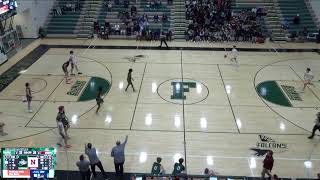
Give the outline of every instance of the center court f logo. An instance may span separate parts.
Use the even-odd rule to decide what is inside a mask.
[[[181,99],[185,100],[186,99],[186,95],[185,97],[184,92],[190,92],[190,88],[196,88],[196,83],[194,82],[171,82],[171,84],[173,88],[173,95],[171,95],[171,99],[178,99],[182,100]]]

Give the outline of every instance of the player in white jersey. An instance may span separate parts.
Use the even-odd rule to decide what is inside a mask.
[[[75,76],[73,75],[75,75],[73,72],[74,69],[77,69],[75,70],[79,73],[77,74],[82,74],[79,70],[77,66],[77,62],[73,51],[70,51],[69,61],[71,65],[71,75]]]
[[[233,46],[233,47],[230,53],[229,52],[231,64],[236,65],[234,66],[239,67],[239,64],[237,59],[239,55],[239,53],[237,49],[236,50],[236,46]],[[228,55],[225,55],[225,59],[227,56]]]
[[[67,137],[63,123],[62,123],[61,119],[58,119],[57,122],[57,127],[59,135],[59,143],[58,141],[57,145],[62,146],[63,143],[65,148],[69,148],[72,146],[68,144],[67,141],[68,138]]]
[[[304,76],[304,85],[302,91],[303,93],[307,85],[314,85],[312,82],[312,81],[314,78],[314,76],[310,68],[307,68],[305,73]]]

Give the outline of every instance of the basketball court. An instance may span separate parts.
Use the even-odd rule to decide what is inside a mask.
[[[319,55],[314,52],[279,52],[277,48],[265,47],[258,51],[250,44],[236,45],[240,52],[238,60],[240,64],[239,68],[232,66],[228,58],[224,58],[225,51],[204,49],[186,50],[177,48],[173,50],[130,48],[118,47],[96,47],[91,44],[90,48],[82,47],[74,41],[70,41],[69,45],[79,45],[72,48],[58,45],[52,40],[46,51],[26,69],[15,69],[21,74],[0,92],[0,119],[6,124],[5,129],[8,135],[0,137],[1,147],[56,147],[58,136],[55,120],[58,106],[65,106],[67,116],[71,121],[70,138],[71,149],[57,148],[58,160],[57,169],[66,170],[77,170],[75,164],[80,154],[84,153],[84,144],[90,142],[96,147],[106,170],[114,172],[113,160],[110,156],[111,150],[117,140],[124,141],[125,135],[129,135],[126,151],[125,172],[150,172],[152,164],[158,156],[163,158],[162,162],[167,173],[172,173],[174,162],[181,157],[185,158],[188,174],[202,174],[205,167],[212,168],[221,175],[252,176],[260,176],[263,158],[267,150],[273,150],[275,161],[273,173],[281,177],[314,178],[320,167],[320,153],[319,137],[308,139],[314,124],[315,116],[320,106]],[[77,58],[79,68],[84,74],[73,77],[71,84],[65,84],[61,67],[68,59],[70,50],[74,51]],[[25,82],[30,82],[33,93],[32,112],[28,114],[26,104],[20,100],[25,93]],[[307,67],[310,67],[315,75],[314,84],[301,93],[303,76]],[[96,90],[101,85],[105,91],[104,101],[99,114],[95,114],[96,104]],[[127,72],[131,67],[133,71],[135,93],[130,88],[125,93]],[[32,44],[14,56],[17,61],[37,47]],[[0,67],[2,73],[8,69],[6,64]],[[148,45],[158,44],[154,42]]]

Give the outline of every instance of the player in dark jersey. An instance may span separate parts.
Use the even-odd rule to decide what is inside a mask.
[[[62,69],[64,73],[64,77],[66,81],[67,84],[70,84],[70,79],[68,69],[69,64],[70,64],[68,60],[67,62],[66,62],[62,65]]]
[[[96,98],[96,102],[98,107],[97,107],[96,112],[97,114],[99,110],[102,103],[104,102],[102,98],[103,94],[102,89],[102,87],[99,87],[98,90]]]
[[[28,111],[30,113],[32,113],[33,112],[31,108],[32,95],[31,92],[30,84],[28,83],[26,83],[25,85],[26,89],[25,87],[26,96]]]
[[[161,166],[161,162],[162,158],[158,157],[157,158],[157,162],[154,162],[152,167],[151,174],[157,176],[165,173],[165,171],[162,165]]]
[[[164,32],[161,32],[160,37],[160,46],[158,47],[162,47],[162,43],[164,43],[168,49],[168,46],[166,40],[167,40],[166,35]]]
[[[133,81],[132,74],[133,71],[130,67],[128,74],[127,75],[127,82],[128,84],[125,90],[126,92],[128,88],[131,84],[131,88],[132,86],[134,93],[135,91],[135,89],[132,82]]]
[[[175,163],[174,165],[172,174],[178,176],[182,174],[182,173],[185,169],[184,165],[183,164],[183,160],[184,162],[183,158],[180,158],[179,161],[179,163]]]

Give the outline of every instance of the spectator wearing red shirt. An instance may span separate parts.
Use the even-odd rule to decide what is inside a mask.
[[[263,169],[261,173],[262,177],[262,180],[265,178],[265,174],[267,174],[270,178],[272,177],[271,173],[273,166],[274,162],[273,155],[273,151],[270,150],[267,154],[263,162]]]

